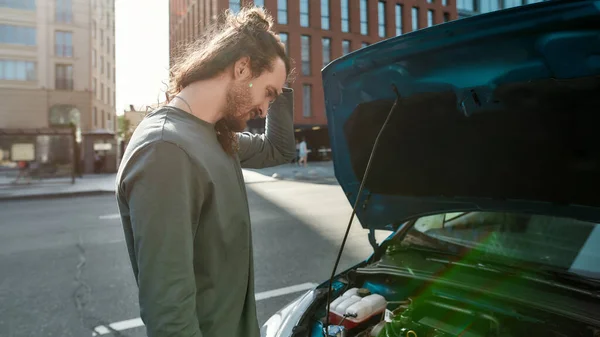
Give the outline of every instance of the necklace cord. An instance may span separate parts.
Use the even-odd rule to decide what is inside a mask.
[[[174,96],[174,98],[177,98],[183,101],[187,106],[190,111],[191,114],[193,114],[190,104],[183,98],[179,96]]]

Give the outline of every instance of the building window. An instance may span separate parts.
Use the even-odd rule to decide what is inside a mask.
[[[100,56],[100,73],[103,74],[104,74],[104,57],[102,56]]]
[[[92,49],[92,67],[95,69],[97,65],[97,53],[95,49]]]
[[[341,26],[342,32],[349,32],[350,30],[350,19],[349,4],[349,0],[341,0]]]
[[[13,9],[26,10],[34,11],[36,9],[35,0],[0,0],[0,7],[13,8]]]
[[[287,54],[289,55],[289,48],[288,37],[288,33],[280,32],[282,33],[279,33],[280,38],[285,47],[286,53]]]
[[[107,55],[110,55],[111,44],[110,41],[110,37],[107,37],[107,44],[106,49]]]
[[[97,124],[97,107],[93,107],[93,126],[95,127]]]
[[[515,7],[523,5],[523,1],[521,0],[503,0],[504,5],[503,8],[508,8]],[[482,2],[486,2],[490,0],[482,0]],[[496,3],[497,5],[497,0]]]
[[[59,57],[73,57],[73,45],[72,32],[57,31],[55,34],[55,55]]]
[[[111,105],[111,98],[110,89],[107,85],[106,92],[106,97],[109,105]]]
[[[474,0],[457,0],[456,5],[457,3],[457,9],[460,10],[474,11]]]
[[[427,14],[428,26],[429,27],[433,26],[434,22],[434,11],[432,10],[428,10]]]
[[[395,4],[395,18],[396,34],[397,36],[402,34],[403,28],[402,14],[403,10],[403,6],[399,4]]]
[[[105,126],[105,119],[106,119],[105,115],[105,111],[103,110],[101,110],[101,126],[104,130]]]
[[[310,63],[311,50],[310,46],[311,40],[310,36],[305,35],[301,35],[301,53],[302,67],[302,71],[303,75],[308,76],[311,74],[311,61]]]
[[[52,126],[61,126],[68,125],[72,123],[76,125],[78,134],[80,131],[80,120],[81,114],[79,110],[75,106],[68,104],[57,104],[52,106],[49,110],[49,124]]]
[[[448,22],[450,21],[450,17],[449,13],[445,12],[443,15],[444,22]]]
[[[486,13],[499,10],[500,8],[498,0],[480,0],[478,8],[479,13]],[[508,1],[504,1],[505,5],[507,5]]]
[[[419,29],[419,22],[418,18],[419,14],[419,10],[417,7],[413,7],[412,10],[412,30],[415,31]]]
[[[386,11],[385,7],[386,3],[383,1],[379,1],[378,4],[378,28],[379,36],[381,37],[385,37],[386,35]]]
[[[311,102],[312,102],[311,97],[312,89],[311,85],[307,84],[303,84],[303,117],[311,117],[312,115]]]
[[[57,22],[66,23],[71,23],[72,21],[72,1],[70,0],[56,0],[55,7],[55,19]]]
[[[448,5],[447,0],[442,0],[442,4],[443,6],[447,6]]]
[[[111,79],[111,70],[110,72],[111,67],[111,63],[109,62],[107,62],[107,78],[110,79]]]
[[[351,50],[350,45],[350,40],[343,40],[342,43],[342,51],[343,55],[349,54]]]
[[[277,17],[278,23],[281,24],[287,24],[288,22],[288,0],[278,0]]]
[[[92,81],[92,92],[94,93],[94,97],[96,97],[97,93],[97,82],[96,78],[93,78]]]
[[[57,90],[73,90],[74,86],[73,79],[73,66],[71,65],[57,64],[55,70],[56,71],[55,76],[55,86]]]
[[[10,44],[30,46],[36,46],[36,28],[32,27],[20,26],[12,25],[0,24],[0,44]],[[2,0],[0,0],[1,4]]]
[[[435,1],[433,0],[427,0],[427,3],[432,3]]]
[[[325,30],[329,30],[330,28],[330,11],[329,0],[321,0],[321,29]]]
[[[255,6],[258,7],[264,7],[264,0],[255,0],[253,1]]]
[[[92,36],[95,40],[96,36],[96,31],[97,27],[96,20],[93,20],[92,23]]]
[[[301,0],[300,3],[300,25],[303,27],[309,27],[310,25],[310,11],[309,0]]]
[[[101,83],[100,88],[100,99],[103,103],[104,101],[104,85],[105,84]]]
[[[241,0],[229,0],[229,8],[230,8],[232,12],[237,13],[240,11],[241,7]]]
[[[325,66],[331,62],[331,38],[322,38],[322,48],[323,66]]]
[[[361,47],[364,48],[368,46],[370,44],[366,42],[362,42]]]
[[[36,67],[36,63],[32,61],[14,60],[2,59],[0,62],[0,80],[25,81],[35,81],[37,78]]]
[[[367,35],[369,34],[368,25],[368,7],[367,0],[360,0],[360,30],[362,35]]]

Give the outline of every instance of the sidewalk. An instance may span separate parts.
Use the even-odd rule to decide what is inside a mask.
[[[33,182],[30,184],[24,184],[0,186],[0,201],[7,200],[37,199],[42,198],[71,197],[77,196],[111,194],[115,194],[115,174],[103,174],[99,175],[86,175],[75,180],[75,184],[71,184],[70,178],[66,179],[48,179],[41,182]],[[263,169],[244,169],[243,172],[246,184],[283,180],[290,180],[312,182],[336,183],[332,162],[310,162],[307,168],[299,167],[294,164],[289,164]]]
[[[115,174],[101,174],[97,175],[86,175],[81,178],[75,178],[75,184],[71,184],[71,178],[55,179],[46,179],[40,182],[33,181],[31,184],[6,185],[0,186],[0,200],[14,200],[38,198],[47,198],[106,194],[114,194],[115,188]]]
[[[244,171],[254,172],[279,180],[289,180],[313,182],[318,182],[337,183],[334,172],[333,164],[330,160],[325,162],[309,162],[307,167],[302,167],[295,164],[287,164],[269,168],[261,169],[248,169]]]

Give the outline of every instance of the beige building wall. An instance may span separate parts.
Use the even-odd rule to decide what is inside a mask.
[[[0,109],[0,128],[7,128],[11,129],[16,128],[24,129],[35,128],[45,128],[49,126],[49,109],[56,104],[69,104],[75,106],[80,112],[82,130],[88,130],[85,126],[91,123],[91,92],[64,91],[41,89],[24,89],[0,88],[0,102],[2,102]]]
[[[105,129],[114,132],[117,130],[116,111],[116,96],[115,92],[116,88],[115,54],[115,20],[114,1],[100,0],[95,0],[95,6],[93,10],[91,25],[91,73],[92,89],[95,85],[95,91],[92,111],[94,129]]]
[[[44,67],[40,67],[39,62],[39,38],[36,46],[13,44],[6,43],[5,38],[0,39],[0,60],[10,60],[29,61],[38,63],[35,73],[38,79],[19,81],[7,80],[5,76],[0,75],[0,99],[2,99],[2,104],[0,104],[0,128],[13,127],[27,127],[27,123],[32,119],[31,123],[36,127],[45,126],[41,119],[43,119],[42,112],[37,110],[46,108],[43,99],[44,95],[43,91],[33,92],[31,90],[41,89],[40,75]],[[33,28],[37,30],[41,22],[38,24],[39,17],[38,16],[39,12],[9,8],[0,7],[0,25],[7,25]],[[5,71],[3,64],[0,64],[0,72]],[[5,32],[0,32],[0,34],[5,34]]]
[[[133,132],[142,121],[147,113],[148,112],[144,111],[139,110],[139,111],[132,110],[130,111],[125,111],[124,114],[125,119],[129,120],[130,125],[129,132]]]
[[[0,87],[0,102],[3,102],[0,106],[0,128],[43,128],[48,126],[48,110],[47,91],[39,89],[22,89],[4,88]]]
[[[115,59],[114,0],[21,0],[21,3],[10,1],[6,4],[0,4],[0,30],[0,35],[4,34],[4,38],[0,38],[0,128],[40,128],[49,126],[49,110],[55,104],[76,106],[80,113],[80,125],[83,132],[101,129],[116,131],[115,94]],[[12,41],[6,35],[6,26],[35,28],[35,44],[29,45]],[[57,88],[57,65],[72,66],[72,88]],[[14,75],[17,67],[23,67],[22,61],[35,62],[34,78],[21,79],[7,78],[8,72]],[[71,43],[61,42],[61,32],[71,33]],[[104,89],[103,96],[99,91],[101,82]],[[101,57],[103,61],[103,69],[98,65]],[[67,77],[59,83],[70,82]],[[94,94],[94,81],[98,84]],[[97,60],[93,60],[95,50]],[[104,110],[104,123],[101,117]],[[33,10],[30,4],[35,4]]]

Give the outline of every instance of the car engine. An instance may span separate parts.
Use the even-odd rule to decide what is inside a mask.
[[[357,334],[357,336],[398,337],[408,337],[429,336],[433,337],[460,336],[467,337],[490,336],[500,336],[500,324],[494,316],[487,314],[479,313],[441,301],[426,300],[421,303],[414,302],[410,299],[392,311],[387,311],[384,319],[377,324]]]
[[[600,337],[600,329],[587,324],[579,323],[559,315],[538,311],[509,303],[477,297],[455,292],[451,289],[412,286],[405,284],[403,288],[389,284],[377,283],[372,280],[366,282],[360,287],[347,288],[330,304],[328,335],[338,337],[464,337],[554,336],[558,337],[575,336]],[[324,315],[320,314],[320,322],[324,323]],[[402,297],[408,291],[410,296]],[[393,289],[403,289],[396,293]]]
[[[332,303],[330,313],[330,322],[337,325],[331,331],[346,332],[339,336],[382,337],[416,337],[423,336],[434,337],[457,336],[469,337],[488,336],[500,336],[500,324],[497,318],[491,315],[470,310],[439,299],[414,300],[410,297],[406,301],[396,302],[388,302],[382,295],[370,294],[369,289],[359,288],[352,288],[346,292]],[[395,307],[392,311],[387,307]]]

